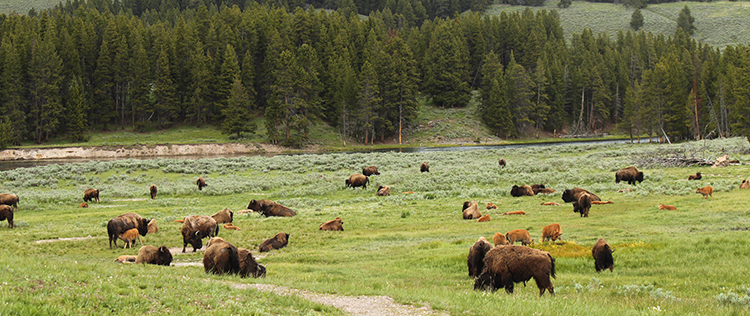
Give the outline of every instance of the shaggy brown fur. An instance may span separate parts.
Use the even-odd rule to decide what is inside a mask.
[[[115,259],[114,262],[123,263],[135,263],[137,258],[137,256],[129,255],[122,255]]]
[[[86,191],[85,189],[83,200],[85,202],[93,201],[100,202],[99,197],[99,190],[97,189],[87,189]]]
[[[221,275],[222,274],[236,274],[240,272],[240,265],[238,255],[238,250],[235,246],[219,237],[210,238],[202,260],[205,272]]]
[[[207,185],[203,177],[201,176],[196,180],[196,184],[197,184],[199,190],[202,190],[202,188],[207,186]]]
[[[485,255],[492,247],[489,243],[484,237],[480,237],[477,242],[471,246],[467,259],[468,269],[468,273],[470,277],[477,277],[481,274],[484,269],[484,259]]]
[[[486,206],[487,211],[488,210],[491,209],[497,209],[497,206],[492,203],[493,202],[488,202]]]
[[[109,238],[109,242],[110,250],[112,247],[112,242],[117,248],[117,240],[119,235],[130,229],[137,228],[141,236],[145,236],[148,232],[148,226],[149,220],[142,218],[139,214],[133,213],[125,213],[110,220],[107,225],[107,229]]]
[[[484,215],[477,220],[479,222],[487,222],[491,221],[491,219],[489,215],[487,214],[485,215]]]
[[[216,222],[217,224],[228,223],[232,223],[233,219],[233,212],[226,208],[211,216]]]
[[[149,245],[140,248],[136,259],[135,263],[145,263],[159,265],[169,266],[172,261],[172,256],[169,250],[166,246],[157,247]]]
[[[504,168],[505,167],[507,163],[504,157],[501,157],[498,162],[500,167]]]
[[[541,205],[554,206],[560,206],[560,204],[555,202],[542,202]]]
[[[231,223],[225,223],[227,224],[223,225],[224,228],[230,230],[240,230],[240,228],[236,226],[235,226]]]
[[[659,206],[659,210],[677,210],[677,208],[675,206],[663,204],[660,204]]]
[[[741,189],[750,189],[750,181],[746,180],[743,180],[743,181],[739,187]]]
[[[8,205],[13,207],[14,211],[17,210],[18,202],[19,202],[19,198],[16,194],[8,193],[0,193],[0,204]]]
[[[542,188],[536,193],[539,194],[551,194],[556,192],[557,191],[551,188]]]
[[[562,235],[562,231],[560,226],[558,223],[554,223],[544,227],[543,230],[542,240],[543,242],[548,240],[555,241]]]
[[[188,243],[190,243],[193,248],[193,252],[203,247],[202,239],[206,237],[214,237],[218,230],[218,226],[216,222],[212,217],[196,215],[191,215],[186,217],[185,217],[181,231],[184,243],[182,252],[184,253]]]
[[[429,172],[429,165],[425,162],[427,161],[423,162],[420,166],[420,172]]]
[[[369,182],[369,178],[361,174],[352,174],[349,178],[345,180],[345,185],[347,188],[350,187],[354,189],[356,189],[356,187],[361,187],[366,190],[366,187]]]
[[[534,184],[536,185],[531,185],[532,191],[534,194],[535,195],[539,193],[540,191],[541,190],[547,188],[543,185],[545,184]]]
[[[123,249],[127,248],[131,248],[134,244],[137,239],[140,243],[142,246],[142,243],[140,239],[139,232],[137,228],[133,228],[133,229],[128,230],[119,235],[118,238],[124,241],[125,241],[125,245]]]
[[[466,201],[463,205],[462,211],[463,217],[463,219],[477,219],[481,217],[482,216],[478,209],[478,205],[476,201]]]
[[[613,257],[612,255],[613,251],[608,243],[601,237],[592,248],[592,255],[595,261],[595,268],[597,272],[608,269],[613,272]]]
[[[592,205],[597,204],[613,204],[613,202],[611,201],[591,201],[591,203]]]
[[[554,296],[554,289],[549,276],[555,277],[555,260],[548,252],[521,246],[500,246],[492,249],[485,254],[485,269],[475,281],[474,290],[495,290],[504,287],[507,293],[513,293],[515,283],[528,281],[533,277],[542,296],[547,289]]]
[[[580,213],[581,217],[588,217],[589,212],[592,204],[592,195],[588,193],[583,193],[579,195],[578,201],[573,203],[574,208],[573,211],[576,212]]]
[[[343,225],[343,221],[339,216],[335,219],[330,221],[328,221],[320,225],[319,230],[338,231],[344,231]]]
[[[701,180],[702,178],[702,176],[700,172],[698,172],[694,175],[690,175],[688,178],[688,180]]]
[[[494,246],[505,245],[509,244],[508,243],[505,237],[505,235],[499,232],[496,232],[493,237],[493,240]]]
[[[523,186],[514,185],[511,190],[510,192],[511,196],[515,197],[528,196],[533,196],[535,195],[533,189],[528,185],[521,185]]]
[[[627,181],[631,185],[636,185],[636,181],[638,182],[642,182],[644,176],[643,172],[638,170],[635,166],[629,166],[621,169],[616,172],[616,183],[619,183],[621,181]]]
[[[286,217],[291,217],[297,215],[297,213],[287,207],[281,205],[277,203],[266,199],[258,200],[252,199],[247,208],[252,210],[258,212],[267,217],[273,216]]]
[[[82,208],[88,208],[89,206],[87,203],[83,202],[80,204],[81,209]]]
[[[155,185],[151,185],[149,189],[150,191],[150,193],[151,199],[155,199],[155,198],[157,194],[157,187]]]
[[[519,210],[520,211],[510,211],[503,214],[501,215],[525,215],[527,214],[523,211]]]
[[[390,194],[390,187],[388,186],[380,186],[377,191],[376,196],[389,196]]]
[[[156,223],[156,219],[154,218],[149,221],[147,225],[148,231],[148,233],[155,233],[159,231],[158,227]]]
[[[5,220],[7,219],[9,228],[13,228],[14,226],[14,212],[13,207],[8,205],[0,204],[0,221]]]
[[[516,241],[520,241],[524,246],[529,245],[533,243],[533,239],[531,239],[530,233],[524,229],[516,229],[506,233],[506,239],[509,245],[513,245]]]
[[[274,249],[280,249],[287,246],[290,235],[282,232],[280,232],[273,237],[264,241],[259,247],[259,252],[268,252]]]
[[[258,264],[256,260],[253,257],[249,250],[242,248],[238,248],[238,257],[240,265],[240,276],[243,278],[250,276],[257,278],[266,276],[266,268],[262,265]]]
[[[376,166],[368,166],[370,167],[363,168],[362,174],[368,177],[372,175],[380,175],[380,173],[378,171]]]
[[[576,187],[572,189],[567,189],[563,192],[562,196],[562,200],[567,203],[572,202],[577,202],[579,198],[580,194],[584,193],[584,192],[589,194],[593,197],[592,201],[598,201],[602,200],[599,197],[592,193],[584,189],[577,187]]]
[[[710,197],[708,196],[712,197],[713,189],[713,187],[709,186],[705,186],[705,187],[697,189],[696,192],[702,194],[704,199]]]

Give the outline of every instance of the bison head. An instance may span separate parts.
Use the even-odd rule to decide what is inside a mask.
[[[567,203],[568,202],[573,202],[577,200],[574,195],[574,194],[571,189],[567,189],[563,192],[562,196],[562,200]]]
[[[644,177],[644,175],[642,171],[638,171],[637,176],[636,174],[635,180],[639,182],[639,183],[643,181]]]
[[[158,257],[155,263],[155,264],[160,265],[169,266],[171,263],[173,258],[170,251],[169,250],[166,246],[160,246],[158,250]]]
[[[148,232],[148,224],[150,220],[142,218],[138,220],[138,231],[141,236],[146,236],[146,235]]]
[[[193,248],[193,252],[203,247],[202,240],[202,235],[200,231],[197,231],[193,233],[195,234],[190,235],[189,243],[191,244]]]

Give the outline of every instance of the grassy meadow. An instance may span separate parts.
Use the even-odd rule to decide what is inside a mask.
[[[750,166],[672,168],[638,164],[644,157],[684,155],[713,158],[723,151],[742,162],[750,161],[747,142],[744,137],[669,145],[569,145],[515,149],[414,153],[339,153],[185,160],[162,159],[75,163],[0,171],[0,191],[17,193],[21,199],[14,229],[0,222],[0,302],[0,314],[150,314],[339,315],[339,310],[293,296],[286,297],[236,286],[251,283],[264,283],[341,295],[388,295],[400,303],[429,306],[454,315],[611,315],[665,314],[670,315],[750,314],[750,268],[747,264],[750,241],[750,212],[747,208],[747,192],[737,187],[750,173]],[[203,272],[201,252],[175,255],[172,267],[113,263],[117,255],[137,255],[137,249],[108,249],[106,221],[127,211],[158,220],[159,232],[142,237],[144,244],[182,248],[181,225],[172,221],[191,214],[210,215],[224,208],[241,211],[251,199],[271,199],[298,211],[293,218],[263,218],[256,214],[234,214],[239,231],[220,230],[219,236],[239,247],[249,248],[268,271],[265,279],[208,275]],[[549,250],[556,261],[555,297],[546,294],[540,299],[534,282],[517,285],[514,294],[475,291],[465,265],[469,247],[479,238],[519,228],[528,229],[535,241],[533,247]],[[592,206],[589,219],[572,212],[572,205],[540,206],[541,202],[554,201],[562,204],[561,191],[577,186],[585,188],[614,203]],[[615,272],[596,273],[589,249],[598,238],[605,238],[614,248]],[[498,205],[498,210],[480,210],[493,218],[485,223],[461,219],[461,204],[468,200]],[[367,189],[345,189],[344,179],[368,165],[377,165],[381,175],[372,177]],[[559,191],[553,195],[515,198],[509,195],[511,185],[542,183]],[[614,183],[615,170],[634,164],[646,173],[644,182],[636,186]],[[257,253],[257,245],[281,231],[291,234],[288,247],[265,254]],[[540,243],[542,227],[554,222],[561,224],[563,242]],[[102,201],[80,209],[79,205],[85,188],[99,188]],[[319,224],[339,216],[343,218],[345,232],[318,231]],[[702,199],[694,190],[707,184],[716,188],[712,198]],[[375,197],[377,185],[391,185],[391,197]],[[155,200],[148,199],[148,186],[156,183],[160,192]],[[201,175],[209,186],[198,192],[194,182]],[[702,171],[704,180],[687,182],[687,175]],[[431,164],[430,173],[419,173],[418,166],[423,160]],[[678,211],[658,211],[659,203],[677,206]],[[506,211],[525,210],[526,216],[501,216]],[[503,155],[509,166],[500,170],[496,160]]]

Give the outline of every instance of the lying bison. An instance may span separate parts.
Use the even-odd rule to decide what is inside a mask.
[[[468,269],[468,273],[470,277],[474,278],[480,275],[484,268],[484,259],[486,254],[492,247],[489,243],[484,237],[480,237],[476,243],[471,246],[467,259]]]
[[[258,264],[256,260],[253,257],[250,251],[244,248],[238,248],[238,257],[240,264],[240,275],[243,279],[248,276],[251,276],[256,278],[261,277],[261,278],[266,276],[266,268],[262,265]]]
[[[378,171],[376,166],[370,166],[362,169],[362,174],[368,177],[372,175],[380,175],[380,173]]]
[[[159,265],[169,266],[173,259],[170,250],[165,246],[157,247],[148,245],[140,248],[136,259],[135,263],[145,263]]]
[[[533,184],[535,185],[531,185],[532,190],[534,194],[535,195],[539,193],[540,191],[541,190],[546,188],[544,184]]]
[[[592,248],[592,255],[595,261],[595,268],[597,272],[608,269],[613,272],[613,257],[612,255],[613,251],[610,246],[604,238],[600,238]]]
[[[390,186],[379,186],[377,193],[376,191],[376,196],[389,196],[390,194]]]
[[[150,193],[150,195],[151,199],[155,199],[155,198],[157,194],[157,187],[155,185],[151,185],[149,189]]]
[[[643,172],[638,170],[635,166],[628,166],[630,167],[623,168],[617,171],[615,179],[617,184],[621,181],[627,181],[631,185],[636,185],[636,181],[641,183],[643,180]]]
[[[148,226],[149,220],[142,218],[139,214],[133,213],[125,213],[110,220],[107,225],[107,229],[109,238],[109,245],[111,250],[113,241],[116,248],[117,246],[117,240],[119,236],[130,229],[137,228],[140,235],[145,237],[148,232]]]
[[[240,271],[240,265],[239,261],[238,250],[235,246],[219,237],[216,237],[209,240],[207,247],[202,260],[205,272],[207,273],[222,274],[238,274]]]
[[[214,237],[218,230],[218,226],[216,222],[211,216],[191,215],[184,218],[183,225],[181,231],[184,243],[182,251],[184,253],[189,242],[193,248],[193,252],[203,247],[202,239],[206,237]]]
[[[694,175],[690,175],[688,178],[688,180],[701,180],[702,178],[702,176],[700,172],[698,172]]]
[[[742,180],[744,181],[740,184],[739,188],[742,189],[750,189],[750,181],[746,180]]]
[[[602,201],[599,197],[592,193],[584,189],[577,187],[576,187],[572,189],[567,189],[563,192],[562,196],[562,200],[567,203],[571,202],[575,202],[578,201],[580,194],[585,192],[589,194],[593,197],[592,201]]]
[[[478,209],[478,203],[475,201],[464,201],[462,209],[462,213],[463,219],[477,219],[481,217],[483,217]]]
[[[533,190],[531,186],[527,185],[517,186],[519,185],[514,185],[511,190],[510,192],[511,196],[515,197],[528,196],[533,196],[535,195]]]
[[[9,193],[3,193],[1,194],[0,195],[0,204],[3,205],[7,205],[13,207],[14,211],[17,210],[17,205],[19,201],[19,197],[15,194]]]
[[[93,201],[96,200],[96,202],[99,202],[99,190],[97,189],[90,189],[92,188],[85,190],[83,200],[85,202]]]
[[[266,199],[258,200],[252,199],[247,208],[259,213],[267,217],[273,216],[286,217],[291,217],[297,215],[297,213],[287,207],[281,205],[277,203]]]
[[[369,178],[364,175],[360,174],[352,174],[349,178],[345,180],[345,185],[347,188],[350,187],[354,189],[356,189],[356,187],[361,187],[366,190],[366,186],[369,182]]]
[[[274,249],[280,249],[287,246],[290,235],[283,232],[280,232],[272,238],[265,240],[259,247],[259,252],[268,252]]]
[[[334,231],[344,231],[343,224],[343,220],[339,217],[336,218],[336,219],[328,221],[320,225],[319,230]]]
[[[0,204],[0,221],[6,220],[7,218],[9,228],[13,228],[14,226],[14,212],[13,207],[8,205]]]
[[[554,289],[549,276],[555,277],[555,260],[548,252],[526,247],[509,245],[511,246],[501,246],[495,247],[486,253],[484,261],[485,269],[475,281],[474,290],[489,290],[494,291],[500,288],[505,288],[507,293],[513,293],[514,283],[525,282],[529,280],[533,277],[540,291],[540,297],[544,294],[545,290],[549,290],[550,294],[554,295]]]

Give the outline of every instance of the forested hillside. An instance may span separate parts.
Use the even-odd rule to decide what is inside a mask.
[[[617,126],[627,133],[659,134],[681,139],[746,133],[750,112],[750,53],[746,46],[728,47],[722,51],[700,44],[680,31],[670,38],[643,32],[618,34],[616,39],[596,36],[589,30],[574,35],[567,45],[557,12],[544,10],[485,16],[472,13],[446,19],[425,6],[426,14],[412,17],[386,10],[374,12],[364,20],[352,10],[328,11],[296,6],[292,11],[272,4],[176,6],[149,7],[149,1],[71,1],[34,16],[0,14],[0,103],[3,115],[0,134],[11,145],[27,139],[40,143],[59,135],[82,141],[87,130],[164,128],[178,122],[197,125],[216,124],[230,134],[242,135],[255,129],[247,122],[256,116],[263,116],[269,142],[291,145],[304,145],[311,122],[322,122],[335,127],[344,135],[365,143],[380,142],[415,124],[420,98],[426,98],[435,107],[465,107],[474,89],[480,92],[478,111],[489,128],[500,137],[514,137],[534,128],[551,132],[565,128],[571,133],[587,133]]]

